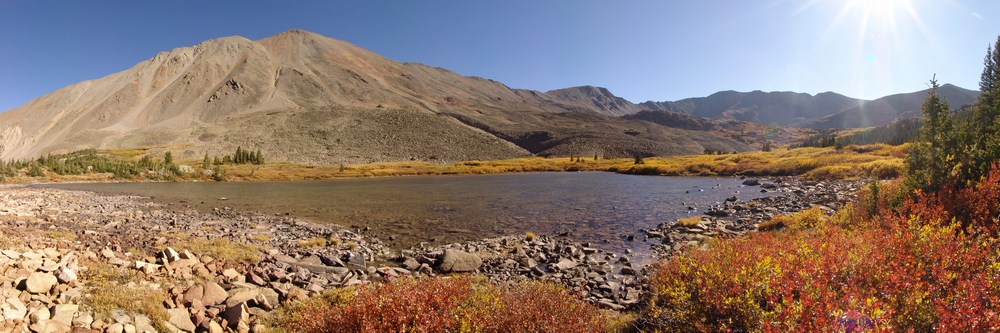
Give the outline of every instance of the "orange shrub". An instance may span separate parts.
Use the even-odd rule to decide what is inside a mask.
[[[652,304],[644,313],[651,328],[672,331],[725,331],[821,332],[837,330],[836,318],[848,311],[858,311],[873,319],[876,331],[928,331],[934,329],[951,332],[968,331],[1000,325],[999,287],[993,281],[998,272],[992,249],[961,235],[957,240],[951,227],[920,226],[915,220],[906,227],[852,231],[833,227],[818,231],[763,233],[717,243],[706,251],[694,251],[656,264],[651,278]]]
[[[605,331],[606,319],[600,310],[557,286],[540,283],[527,283],[506,287],[475,283],[467,277],[457,278],[403,278],[381,285],[359,287],[354,296],[313,300],[294,309],[292,314],[283,316],[277,326],[293,332],[325,333],[330,332],[590,332]]]
[[[871,319],[874,332],[916,331],[969,332],[1000,328],[1000,264],[996,242],[987,236],[995,235],[997,213],[1000,209],[1000,171],[995,171],[978,186],[973,189],[918,195],[916,200],[901,200],[899,182],[869,186],[847,212],[834,218],[848,220],[812,228],[790,228],[781,232],[758,233],[739,238],[715,242],[707,250],[688,252],[656,264],[650,277],[651,303],[642,313],[649,330],[705,332],[717,331],[818,332],[839,331],[838,317],[850,311],[856,311]],[[960,217],[973,233],[961,233],[962,223],[951,223],[953,217]]]

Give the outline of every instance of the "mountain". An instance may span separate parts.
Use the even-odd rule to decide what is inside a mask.
[[[672,102],[659,102],[649,101],[639,104],[641,108],[649,110],[663,110],[683,113],[701,117],[714,118],[724,118],[768,124],[787,126],[811,119],[830,115],[863,104],[865,101],[855,99],[831,92],[821,93],[814,96],[809,94],[789,92],[766,92],[758,91],[748,92],[722,91],[706,97],[690,98]]]
[[[915,117],[920,115],[920,110],[924,100],[927,96],[929,89],[909,93],[886,96],[843,111],[820,118],[801,122],[798,126],[810,128],[854,128],[886,125],[896,119],[903,117]],[[963,88],[950,84],[939,86],[938,93],[941,98],[948,102],[952,109],[956,110],[964,106],[974,104],[980,92]]]
[[[765,142],[781,145],[794,143],[817,133],[813,130],[790,127],[782,127],[757,123],[724,118],[706,118],[689,115],[684,113],[661,110],[645,110],[632,114],[622,116],[623,119],[638,120],[646,121],[669,127],[701,131],[708,131],[729,137],[757,148],[762,148]]]
[[[494,159],[534,155],[603,154],[607,156],[694,154],[706,149],[731,151],[751,149],[746,144],[711,133],[668,127],[645,121],[624,119],[613,116],[635,112],[637,107],[602,88],[580,87],[547,92],[513,89],[490,79],[462,76],[448,70],[420,64],[395,62],[346,42],[299,30],[293,30],[257,41],[239,37],[225,37],[161,53],[122,72],[68,86],[0,114],[0,159],[29,158],[47,153],[92,148],[100,149],[146,147],[172,151],[176,157],[198,159],[205,154],[227,154],[238,146],[262,150],[269,159],[313,163],[353,163],[402,160],[445,160]]]
[[[569,110],[578,109],[589,111],[594,111],[611,116],[622,116],[635,113],[641,110],[641,107],[623,98],[614,95],[607,88],[588,86],[568,88],[548,91],[544,93],[553,99],[558,107]]]

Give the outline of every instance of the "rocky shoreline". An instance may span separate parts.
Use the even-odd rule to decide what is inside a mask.
[[[407,275],[421,276],[475,272],[501,284],[525,280],[543,280],[563,285],[595,304],[614,310],[636,309],[643,300],[643,269],[626,255],[613,253],[561,237],[517,235],[444,245],[425,245],[395,251],[362,230],[315,224],[293,218],[220,209],[209,215],[192,210],[173,211],[139,197],[98,195],[88,192],[17,186],[0,186],[0,273],[6,282],[0,284],[0,330],[19,332],[138,332],[162,330],[186,332],[256,332],[276,307],[335,288],[381,281]],[[705,215],[698,226],[681,227],[670,221],[645,232],[645,237],[662,239],[653,249],[665,256],[702,243],[709,237],[735,237],[755,229],[755,224],[777,214],[793,212],[817,205],[833,210],[849,200],[860,184],[856,182],[813,182],[790,178],[767,180],[747,179],[746,189],[782,192],[775,196],[744,202],[730,200],[708,207],[688,207]],[[121,288],[144,288],[162,292],[165,296],[158,306],[163,318],[119,309],[104,311],[94,304],[95,272],[100,265],[128,273],[132,281]]]

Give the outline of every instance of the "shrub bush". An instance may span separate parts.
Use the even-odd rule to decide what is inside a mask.
[[[608,329],[607,318],[600,310],[558,286],[542,283],[525,283],[506,287],[472,281],[466,277],[454,278],[402,278],[382,285],[358,287],[355,294],[346,295],[342,292],[335,295],[312,299],[303,304],[291,308],[277,319],[277,328],[291,332],[527,332],[601,332]]]
[[[784,231],[752,234],[745,237],[715,242],[706,250],[688,252],[655,264],[650,278],[651,302],[643,312],[642,322],[651,330],[678,331],[737,331],[824,332],[840,330],[837,318],[850,311],[856,311],[871,319],[876,332],[899,331],[933,331],[958,332],[981,331],[1000,326],[1000,284],[994,282],[1000,271],[996,241],[983,235],[995,235],[995,217],[1000,205],[1000,172],[995,171],[978,186],[967,191],[946,191],[893,202],[902,197],[899,182],[877,182],[867,187],[857,201],[831,219],[837,223],[821,223],[827,217],[808,211],[788,217],[777,218],[781,224],[796,225]],[[964,225],[972,232],[961,232]]]

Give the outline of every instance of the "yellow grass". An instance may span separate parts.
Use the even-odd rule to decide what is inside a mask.
[[[685,227],[695,227],[699,225],[701,221],[701,217],[699,216],[693,216],[695,217],[682,218],[677,221],[677,225],[679,225]]]
[[[263,250],[261,247],[255,245],[236,242],[223,238],[210,239],[201,239],[179,240],[171,243],[171,247],[180,250],[187,250],[198,255],[208,255],[214,258],[236,263],[247,264],[253,264],[260,261],[260,255]]]
[[[759,151],[724,155],[693,155],[645,158],[643,164],[635,164],[632,158],[603,159],[595,160],[588,158],[577,160],[564,157],[550,158],[536,157],[489,161],[466,161],[453,163],[403,162],[385,162],[349,165],[309,165],[286,162],[270,162],[264,165],[224,165],[220,167],[226,181],[280,181],[392,176],[433,175],[458,175],[533,172],[604,171],[642,175],[692,176],[721,176],[736,175],[759,176],[801,176],[808,179],[854,179],[875,176],[885,179],[894,178],[903,173],[906,146],[877,145],[849,146],[839,151],[833,148],[812,148],[778,149],[768,152]],[[6,182],[71,181],[106,181],[114,179],[111,174],[87,174],[76,176],[59,176],[51,173],[42,180],[21,176],[8,178]],[[203,175],[199,163],[190,163],[196,172],[177,177],[177,181],[211,181],[212,177]],[[120,158],[134,159],[145,153],[145,149],[101,151]]]
[[[94,261],[88,261],[84,264],[89,268],[84,273],[84,278],[87,282],[86,287],[87,295],[85,304],[94,310],[99,318],[110,318],[112,310],[121,309],[131,314],[143,314],[150,318],[155,326],[162,331],[166,328],[161,324],[166,320],[166,311],[162,304],[168,297],[164,290],[156,289],[150,286],[134,284],[133,282],[143,280],[135,276],[135,271],[129,269],[115,267],[106,263]]]
[[[852,146],[838,151],[833,148],[813,148],[779,149],[769,152],[753,152],[724,155],[700,155],[659,158],[646,158],[644,164],[636,165],[628,165],[614,171],[623,173],[653,175],[696,175],[707,176],[730,175],[767,176],[800,176],[811,179],[854,179],[867,177],[873,175],[883,178],[893,178],[903,173],[905,152],[904,148],[884,145],[870,145],[868,146]]]

